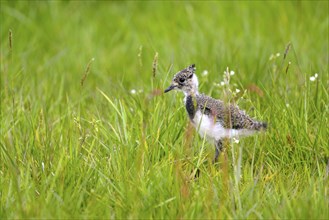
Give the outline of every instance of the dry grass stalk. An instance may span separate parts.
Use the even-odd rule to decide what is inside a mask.
[[[85,71],[83,76],[81,80],[81,86],[83,86],[85,79],[86,81],[87,76],[89,73],[92,62],[96,59],[92,58],[88,63]]]
[[[158,62],[158,52],[156,52],[154,58],[153,62],[153,66],[152,71],[154,79],[155,78],[157,70]]]

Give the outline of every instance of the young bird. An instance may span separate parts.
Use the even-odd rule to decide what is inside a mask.
[[[166,93],[172,90],[178,90],[183,92],[185,96],[184,102],[190,121],[197,130],[201,137],[206,137],[207,139],[215,144],[215,157],[213,162],[217,162],[219,154],[222,150],[224,138],[231,138],[251,135],[257,131],[265,130],[268,127],[266,123],[254,120],[243,111],[242,111],[236,106],[232,104],[229,105],[220,100],[217,100],[211,97],[198,93],[198,80],[195,71],[196,69],[194,63],[186,68],[180,71],[174,76],[171,84],[164,92]]]

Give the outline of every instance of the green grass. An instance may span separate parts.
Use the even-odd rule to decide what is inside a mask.
[[[329,157],[329,121],[328,32],[329,18],[327,1],[301,2],[107,2],[51,2],[1,1],[1,101],[0,218],[243,218],[280,218],[327,219],[329,215],[328,161]],[[223,80],[223,71],[228,67],[236,72],[231,78],[230,89],[246,90],[244,97],[238,99],[239,105],[254,117],[269,122],[269,128],[266,133],[242,139],[239,144],[229,143],[217,166],[210,164],[215,148],[202,140],[188,124],[188,118],[182,103],[183,94],[173,92],[165,95],[161,92],[168,86],[174,73],[192,63],[196,64],[202,92],[220,99],[224,97],[224,89],[213,84]],[[152,68],[156,51],[158,53],[156,74],[153,78]],[[198,168],[202,174],[194,181],[193,174]],[[285,49],[290,41],[291,45],[284,60]],[[309,80],[316,72],[318,76],[314,82]],[[270,60],[271,53],[281,55]],[[203,76],[201,72],[208,69],[209,75]],[[82,87],[80,80],[87,74]]]

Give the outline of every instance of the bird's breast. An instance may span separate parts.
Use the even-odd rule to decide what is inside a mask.
[[[190,119],[193,120],[193,119],[195,116],[195,115],[197,108],[197,102],[195,97],[191,95],[188,95],[185,99],[185,104],[186,110],[188,114]]]

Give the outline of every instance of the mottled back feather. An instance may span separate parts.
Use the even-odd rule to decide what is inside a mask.
[[[250,117],[243,111],[238,108],[238,106],[231,104],[226,104],[222,101],[212,98],[203,94],[196,94],[197,108],[201,110],[205,115],[214,116],[214,121],[218,122],[222,124],[224,128],[235,129],[239,130],[240,129],[244,129],[259,130],[266,129],[266,123],[260,122],[255,120]]]

